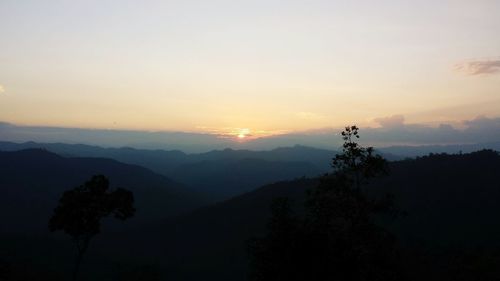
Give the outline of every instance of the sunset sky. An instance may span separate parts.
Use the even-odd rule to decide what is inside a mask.
[[[354,123],[366,126],[378,126],[385,120],[404,118],[404,122],[435,125],[444,122],[460,126],[460,122],[482,116],[493,118],[500,117],[500,1],[488,0],[411,1],[407,0],[382,1],[288,0],[139,1],[117,0],[54,1],[2,0],[0,4],[0,121],[20,125],[86,128],[197,132],[260,136],[338,126]]]

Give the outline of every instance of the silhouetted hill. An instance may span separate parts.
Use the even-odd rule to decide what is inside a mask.
[[[138,211],[136,217],[131,220],[137,223],[149,221],[178,214],[201,205],[202,199],[184,186],[165,177],[140,166],[125,164],[110,159],[98,158],[66,158],[41,149],[29,149],[13,152],[0,152],[0,190],[2,194],[0,198],[0,218],[3,222],[0,227],[2,233],[28,229],[44,231],[47,229],[47,221],[56,205],[57,201],[64,191],[78,186],[96,174],[104,174],[110,179],[112,187],[123,187],[133,191]]]
[[[194,159],[201,160],[226,160],[259,159],[268,161],[291,162],[307,162],[312,164],[321,169],[329,169],[330,165],[330,161],[335,152],[329,150],[319,149],[300,145],[296,145],[292,147],[280,147],[272,150],[264,151],[242,150],[225,149],[223,150],[216,150],[205,153],[191,155]]]
[[[268,185],[229,200],[182,215],[164,220],[159,224],[138,227],[119,233],[104,231],[93,243],[93,251],[85,261],[100,273],[87,272],[96,276],[114,276],[117,263],[128,269],[127,264],[153,264],[162,271],[165,280],[245,280],[247,264],[245,240],[264,233],[269,215],[269,206],[273,198],[286,196],[292,198],[299,214],[307,189],[316,185],[317,179],[298,179]],[[449,270],[448,264],[443,264],[432,251],[450,246],[472,248],[479,246],[494,248],[499,246],[500,223],[497,219],[500,208],[500,183],[498,179],[500,172],[500,156],[494,151],[482,151],[459,155],[434,155],[390,163],[390,175],[371,184],[365,188],[374,197],[390,192],[394,194],[398,206],[409,214],[396,220],[380,220],[396,233],[401,244],[429,253],[418,264],[427,268],[442,272]],[[9,196],[1,198],[2,219],[8,227],[12,218],[40,221],[40,225],[46,225],[46,220],[42,214],[50,210],[39,207],[35,202],[47,202],[54,199],[44,197],[51,190],[61,190],[81,183],[89,177],[76,178],[83,171],[96,172],[102,164],[106,168],[114,186],[142,189],[129,183],[138,183],[151,176],[165,178],[142,168],[104,159],[65,158],[41,150],[31,150],[11,153],[0,153],[3,170],[0,175],[2,188],[16,182],[19,188],[9,190],[21,191],[26,193],[3,193]],[[3,239],[5,248],[12,249],[21,258],[38,256],[43,261],[50,256],[56,266],[50,267],[55,270],[71,251],[65,243],[50,242],[52,249],[44,248],[48,240],[12,238]],[[421,275],[430,281],[429,272],[422,271]],[[74,181],[67,183],[61,179],[67,176]],[[117,182],[116,177],[121,178],[125,182]],[[136,172],[137,167],[145,173]],[[15,172],[24,169],[29,172]],[[181,202],[187,202],[182,195]]]
[[[394,221],[386,221],[385,224],[395,231],[401,242],[410,245],[430,245],[442,247],[456,245],[461,247],[486,246],[500,246],[500,242],[497,238],[500,233],[500,224],[498,220],[500,196],[500,157],[496,151],[481,151],[475,153],[459,155],[432,155],[411,160],[398,161],[390,164],[390,175],[375,182],[366,188],[369,193],[376,196],[391,192],[395,195],[397,205],[408,214]],[[316,184],[315,179],[301,179],[293,181],[275,183],[213,206],[204,208],[158,227],[147,232],[157,234],[164,242],[162,246],[155,249],[156,254],[169,260],[169,272],[184,280],[198,280],[202,277],[206,280],[243,280],[245,276],[246,264],[245,241],[249,238],[263,233],[269,214],[269,206],[272,198],[285,196],[293,198],[297,206],[301,206],[305,196],[305,191]],[[177,262],[171,257],[176,257]]]
[[[435,154],[410,160],[396,162],[391,164],[391,175],[374,182],[372,190],[379,188],[394,195],[396,202],[409,214],[394,227],[409,242],[418,243],[422,241],[433,243],[483,245],[500,245],[497,238],[500,233],[500,222],[497,218],[500,211],[500,157],[499,153],[489,150],[485,150],[466,154]]]
[[[54,143],[55,144],[42,144],[31,142],[19,144],[7,142],[0,142],[0,148],[8,151],[30,148],[43,148],[64,156],[93,157],[102,157],[114,159],[121,162],[143,166],[177,181],[187,184],[198,191],[206,193],[214,199],[226,199],[232,196],[238,195],[269,183],[306,176],[316,176],[328,170],[333,151],[297,146],[286,148],[279,148],[267,151],[233,150],[232,149],[216,150],[210,152],[197,154],[186,154],[180,151],[150,150],[127,148],[103,148],[95,146]]]
[[[197,187],[199,191],[211,190],[213,194],[219,198],[224,198],[230,196],[235,196],[252,190],[259,186],[269,183],[305,176],[315,176],[319,175],[323,172],[306,162],[283,162],[269,161],[257,159],[241,159],[243,160],[225,161],[204,161],[196,163],[183,165],[175,170],[176,177],[188,185]]]
[[[410,146],[391,146],[377,149],[388,159],[390,159],[387,155],[393,155],[393,160],[401,160],[404,158],[413,158],[427,155],[431,153],[445,153],[452,154],[465,153],[469,153],[486,149],[491,149],[496,151],[500,151],[500,142],[493,142],[489,143],[464,144],[458,145],[459,144],[448,145],[432,145]]]
[[[273,198],[287,196],[294,198],[298,202],[303,199],[305,188],[314,186],[317,180],[305,178],[266,185],[257,190],[211,206],[201,208],[189,214],[167,220],[163,224],[153,225],[130,232],[119,238],[105,241],[106,246],[112,245],[108,255],[118,254],[120,256],[138,257],[139,256],[154,260],[162,261],[160,265],[165,266],[166,280],[246,280],[246,240],[258,234],[263,234],[269,215],[269,207]],[[130,245],[129,249],[121,249],[119,245]]]
[[[80,144],[50,143],[44,143],[28,142],[22,143],[4,142],[0,142],[0,150],[9,151],[15,151],[24,149],[39,148],[45,149],[66,157],[97,157],[110,158],[125,163],[139,165],[150,169],[156,172],[162,173],[166,171],[170,171],[177,166],[188,162],[188,155],[180,151],[176,150],[169,151],[167,150],[158,150],[136,149],[127,147],[119,148],[106,148],[95,146]]]

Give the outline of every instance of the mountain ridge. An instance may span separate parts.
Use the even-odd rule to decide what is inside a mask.
[[[30,216],[38,218],[38,232],[46,228],[46,222],[58,200],[64,191],[81,185],[93,175],[102,174],[110,179],[111,187],[121,187],[129,189],[134,192],[137,208],[141,210],[133,220],[142,223],[178,214],[198,207],[206,203],[203,197],[194,192],[187,187],[164,176],[157,174],[146,168],[136,165],[125,164],[112,159],[100,158],[72,158],[64,157],[42,149],[29,149],[9,152],[0,151],[0,188],[4,196],[0,197],[3,221],[11,222],[3,225],[2,231],[14,231],[14,225],[23,226],[34,220]],[[34,204],[38,207],[36,212],[29,208],[23,209],[18,206],[29,206]],[[16,216],[11,216],[12,212],[16,212]]]
[[[441,248],[456,245],[467,248],[500,245],[496,238],[500,233],[500,222],[495,222],[500,208],[496,202],[500,201],[500,183],[497,176],[500,172],[500,153],[489,150],[485,150],[468,154],[435,154],[414,159],[403,160],[390,163],[390,175],[377,179],[365,187],[370,196],[383,196],[388,192],[394,195],[395,203],[406,215],[393,220],[381,220],[384,224],[396,234],[402,244],[409,246],[434,245]],[[202,276],[208,280],[234,280],[243,278],[246,268],[246,255],[245,242],[252,237],[261,235],[265,232],[270,212],[270,203],[274,197],[290,197],[298,214],[306,196],[306,191],[317,184],[317,179],[304,178],[271,184],[220,203],[205,207],[171,221],[167,221],[148,231],[162,237],[163,241],[177,241],[173,244],[165,243],[162,250],[158,249],[160,257],[171,251],[182,258],[182,264],[173,262],[168,269],[178,274],[187,280],[197,280]],[[184,244],[183,239],[190,242]]]

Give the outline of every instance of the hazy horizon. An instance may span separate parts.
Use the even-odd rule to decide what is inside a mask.
[[[205,152],[213,150],[229,148],[236,149],[267,150],[298,145],[334,150],[339,148],[341,141],[338,135],[343,127],[319,128],[305,131],[287,132],[277,135],[262,137],[255,137],[249,134],[244,137],[239,137],[229,134],[221,134],[216,132],[206,133],[174,131],[153,131],[101,129],[72,128],[40,126],[21,126],[0,121],[0,141],[25,142],[32,141],[36,142],[96,145],[106,147],[127,147],[151,149],[179,150],[189,153]],[[464,120],[457,125],[444,123],[434,126],[423,124],[407,124],[403,115],[396,115],[388,118],[378,119],[377,127],[361,127],[360,132],[363,144],[375,146],[380,148],[394,146],[456,145],[473,144],[483,144],[500,142],[500,118],[477,117],[470,120]]]

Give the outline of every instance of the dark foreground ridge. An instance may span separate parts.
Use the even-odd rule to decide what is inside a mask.
[[[66,158],[41,150],[29,150],[17,152],[0,152],[0,164],[4,167],[0,172],[1,203],[3,224],[0,246],[2,264],[11,271],[11,275],[32,273],[40,280],[66,280],[74,259],[67,237],[36,235],[34,231],[46,228],[47,221],[62,191],[77,186],[95,173],[106,173],[114,186],[124,187],[133,191],[137,199],[137,218],[141,213],[141,208],[158,215],[145,226],[122,229],[104,226],[102,234],[96,238],[82,266],[82,280],[246,280],[248,271],[246,244],[249,238],[264,235],[270,212],[269,207],[274,197],[289,197],[296,212],[301,213],[306,190],[315,186],[318,179],[300,179],[272,184],[223,202],[202,208],[188,214],[172,216],[197,205],[196,200],[182,192],[185,187],[143,168],[106,159]],[[473,280],[478,276],[499,276],[494,265],[498,263],[500,224],[498,219],[500,196],[500,157],[497,152],[486,150],[467,154],[438,154],[390,163],[390,174],[364,187],[370,195],[376,196],[391,192],[397,205],[406,215],[395,220],[382,218],[378,221],[396,235],[409,280]],[[143,192],[147,196],[145,201],[138,200]],[[176,203],[178,208],[170,209]]]

